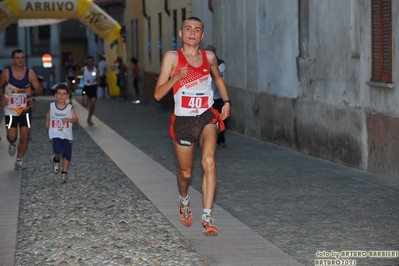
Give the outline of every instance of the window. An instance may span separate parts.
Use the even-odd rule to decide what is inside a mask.
[[[160,62],[162,62],[162,55],[163,57],[162,48],[162,14],[160,13],[158,13],[158,42],[159,58]]]
[[[50,38],[50,27],[49,25],[45,25],[43,26],[39,26],[39,39],[42,40],[49,40]]]
[[[151,44],[151,17],[148,16],[147,19],[148,34],[147,49],[148,57],[150,64],[151,62],[151,55],[152,51]]]
[[[177,50],[177,36],[178,32],[177,21],[177,10],[173,10],[173,29],[172,44],[173,50]]]
[[[49,53],[50,49],[50,27],[51,26],[47,25],[45,26],[41,26],[29,27],[30,35],[30,47],[31,55],[37,56],[41,55],[45,53]]]
[[[138,19],[134,20],[136,21],[135,26],[135,47],[136,53],[136,57],[139,61],[140,56],[139,49],[139,36],[140,38],[139,31],[139,21]]]
[[[139,20],[137,19],[132,19],[131,21],[132,35],[131,33],[132,43],[132,55],[138,60],[140,60],[139,51],[139,24],[138,26]]]
[[[371,81],[377,82],[390,83],[392,82],[392,41],[391,10],[392,12],[391,4],[391,0],[372,0],[371,5],[371,19],[372,23],[371,28],[372,35],[371,37],[372,41],[371,45],[372,45],[371,55],[372,63],[372,74]]]
[[[184,8],[182,8],[181,12],[182,10],[182,20],[183,22],[186,18],[186,9]]]
[[[186,18],[186,9],[184,8],[181,9],[182,15],[181,13],[182,23]],[[181,41],[180,47],[183,47],[183,44],[182,39],[180,39]]]
[[[16,23],[13,23],[6,28],[5,33],[5,46],[18,46],[18,37],[17,32],[18,34],[17,25]]]

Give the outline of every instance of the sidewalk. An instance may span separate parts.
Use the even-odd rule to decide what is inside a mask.
[[[2,170],[0,177],[0,265],[12,265],[14,258],[12,248],[17,242],[15,265],[24,261],[42,261],[46,265],[57,265],[64,261],[65,265],[91,265],[95,262],[113,265],[314,265],[317,251],[370,250],[399,250],[399,232],[397,224],[399,216],[399,187],[395,181],[302,155],[290,150],[256,140],[228,131],[226,135],[228,147],[217,149],[218,186],[214,216],[220,231],[219,237],[202,237],[200,222],[201,205],[201,168],[198,148],[190,193],[194,218],[193,226],[189,229],[181,225],[177,213],[176,161],[168,132],[169,113],[150,105],[132,105],[130,101],[120,102],[114,99],[99,99],[93,128],[86,125],[87,112],[78,104],[73,104],[81,123],[74,130],[74,151],[69,183],[61,187],[55,175],[48,171],[51,148],[43,125],[46,100],[51,98],[39,97],[38,108],[34,115],[33,136],[26,158],[29,168],[21,173],[13,170],[13,159],[8,156],[3,123],[0,132],[0,166]],[[398,258],[367,258],[348,258],[360,265],[399,265]],[[21,198],[18,194],[21,185]],[[18,202],[20,197],[18,221]]]

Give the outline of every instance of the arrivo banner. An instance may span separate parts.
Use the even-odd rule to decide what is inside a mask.
[[[112,80],[115,75],[115,71],[117,67],[114,62],[118,56],[124,57],[126,53],[124,41],[120,33],[122,28],[115,20],[94,3],[90,0],[68,0],[64,1],[56,0],[5,0],[0,3],[0,31],[4,30],[15,21],[19,19],[76,19],[89,28],[104,40],[104,51],[106,59],[108,72],[107,77]],[[115,96],[119,95],[119,89],[116,85],[114,86],[110,82],[110,96]]]

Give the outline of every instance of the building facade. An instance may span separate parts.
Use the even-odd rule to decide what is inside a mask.
[[[399,80],[395,72],[397,62],[392,46],[399,32],[393,27],[391,21],[397,21],[398,2],[386,0],[352,1],[314,1],[310,0],[292,1],[273,1],[264,0],[252,5],[244,1],[214,1],[214,36],[225,36],[216,45],[223,48],[224,58],[227,63],[227,82],[230,94],[235,103],[230,121],[230,127],[249,136],[276,143],[312,156],[390,177],[397,178],[399,169],[396,162],[399,151],[397,141],[399,91],[395,90],[395,85]],[[384,77],[385,67],[390,69],[391,76],[384,80],[373,73],[380,68]],[[376,60],[376,50],[382,50],[381,58]],[[235,38],[235,42],[224,43]],[[388,31],[389,36],[382,36]],[[223,22],[218,23],[216,17]]]
[[[227,128],[246,135],[293,149],[308,155],[389,177],[399,178],[399,167],[396,162],[399,155],[398,133],[399,93],[395,86],[399,79],[395,72],[398,63],[397,54],[393,52],[395,40],[399,33],[391,22],[398,19],[399,2],[388,0],[343,0],[339,1],[319,0],[262,0],[252,1],[230,0],[189,1],[133,0],[126,4],[126,15],[128,56],[134,55],[138,57],[143,74],[143,90],[147,101],[153,101],[152,95],[160,68],[161,56],[168,50],[180,47],[180,39],[174,40],[183,19],[190,16],[199,16],[205,23],[205,37],[201,45],[214,44],[218,54],[226,63],[226,82],[233,105]],[[169,107],[173,98],[167,97],[161,104]],[[390,74],[386,75],[386,68]]]

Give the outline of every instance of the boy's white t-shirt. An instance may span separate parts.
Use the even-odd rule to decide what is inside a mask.
[[[61,119],[64,118],[72,118],[72,105],[68,103],[64,109],[58,109],[55,102],[51,102],[53,103],[50,103],[50,118],[49,133],[49,137],[50,139],[57,138],[64,139],[73,140],[73,136],[72,129],[73,123],[69,122],[64,123]]]

